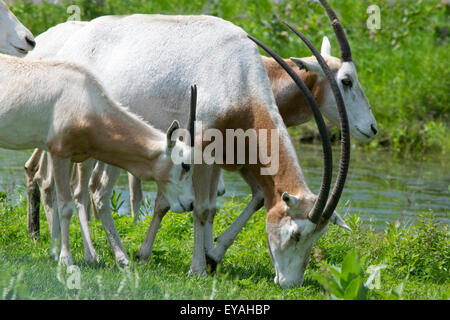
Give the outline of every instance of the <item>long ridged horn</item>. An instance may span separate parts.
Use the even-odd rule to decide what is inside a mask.
[[[331,22],[340,48],[341,60],[345,62],[349,62],[353,60],[352,59],[351,49],[349,44],[344,30],[336,14],[333,9],[332,10],[326,0],[319,0],[321,4],[324,8]]]
[[[317,224],[319,221],[328,198],[332,176],[332,154],[331,145],[325,123],[317,105],[310,91],[297,74],[286,62],[273,51],[260,41],[249,35],[248,37],[275,59],[280,66],[287,72],[302,92],[306,99],[313,113],[321,137],[323,149],[323,159],[324,165],[322,181],[318,197],[313,207],[308,215],[308,217],[312,222]]]
[[[284,22],[297,36],[299,36],[312,52],[316,58],[329,81],[334,96],[336,101],[338,110],[341,130],[341,153],[338,172],[337,179],[330,198],[328,201],[322,216],[326,222],[332,215],[338,203],[344,187],[350,160],[350,133],[348,119],[346,110],[344,100],[332,72],[319,52],[303,34],[295,28]]]
[[[190,111],[189,122],[188,122],[190,137],[190,143],[191,147],[194,147],[195,141],[195,125],[196,117],[197,97],[197,87],[198,86],[195,85],[191,86],[191,92]]]

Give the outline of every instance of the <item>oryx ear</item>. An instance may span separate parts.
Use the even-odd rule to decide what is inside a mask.
[[[286,192],[285,191],[282,195],[282,199],[289,207],[296,206],[298,203],[298,198],[294,196],[289,194]]]
[[[330,217],[330,221],[336,225],[345,229],[351,232],[352,232],[352,230],[344,221],[336,211],[335,210],[331,218]]]
[[[321,49],[321,55],[331,55],[331,45],[329,40],[325,35],[323,38]]]
[[[176,140],[172,138],[173,133],[180,128],[179,122],[176,120],[174,120],[169,128],[167,132],[167,144],[169,149],[173,148],[176,144]]]
[[[324,74],[322,69],[316,59],[309,59],[291,57],[290,60],[294,62],[299,68],[299,69],[304,70],[308,72],[312,72],[317,74],[320,78],[324,77]]]

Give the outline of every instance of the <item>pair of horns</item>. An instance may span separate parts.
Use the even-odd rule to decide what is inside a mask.
[[[348,62],[352,61],[352,56],[350,46],[346,37],[345,32],[336,14],[329,5],[326,0],[319,0],[321,4],[324,8],[330,20],[336,36],[339,46],[340,50],[341,60],[345,62]]]
[[[317,201],[312,209],[308,214],[309,219],[316,224],[322,219],[324,222],[330,219],[338,203],[344,187],[349,165],[350,153],[350,140],[348,119],[343,98],[335,79],[331,71],[319,52],[305,36],[298,30],[286,23],[285,23],[309,48],[317,59],[329,82],[338,107],[339,116],[341,131],[341,154],[337,179],[330,198],[328,199],[332,175],[332,153],[329,138],[325,126],[323,118],[311,93],[301,79],[289,66],[286,62],[273,51],[261,42],[251,36],[249,38],[262,48],[278,62],[286,71],[294,81],[302,92],[311,108],[317,124],[322,141],[324,166],[323,177]],[[331,21],[341,49],[341,59],[344,61],[351,61],[351,51],[343,29],[336,15],[325,0],[319,0],[322,5],[325,9]]]

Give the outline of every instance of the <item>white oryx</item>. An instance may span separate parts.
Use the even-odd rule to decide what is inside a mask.
[[[303,206],[302,210],[288,210],[296,216],[304,218],[303,224],[309,224],[305,218],[315,199],[304,183],[300,168],[291,161],[296,158],[278,113],[273,110],[275,104],[267,90],[273,91],[283,120],[290,126],[309,120],[311,114],[302,95],[285,73],[268,58],[262,62],[253,45],[248,43],[242,30],[220,19],[209,17],[155,16],[135,15],[126,17],[102,17],[87,23],[68,23],[54,27],[38,37],[38,48],[34,57],[48,58],[54,48],[59,51],[56,56],[85,64],[97,73],[114,97],[157,126],[164,128],[173,116],[187,114],[187,109],[159,109],[156,102],[176,98],[180,86],[190,78],[199,84],[201,101],[198,118],[214,129],[255,127],[243,120],[255,118],[255,110],[249,107],[256,101],[260,101],[259,116],[267,115],[269,121],[264,124],[265,129],[278,122],[286,148],[282,152],[288,167],[296,172],[288,178],[285,170],[281,176],[270,177],[273,181],[278,180],[300,198],[301,202],[285,197],[292,206]],[[340,60],[329,56],[329,42],[325,38],[322,50],[344,94],[348,109],[352,134],[359,140],[369,140],[376,132],[376,123],[360,85],[352,62]],[[217,183],[217,167],[202,166],[193,182],[197,197],[194,215],[196,222],[195,249],[191,272],[203,272],[205,263],[204,248],[213,253],[212,222],[215,211],[215,196],[210,189],[214,190]],[[279,226],[278,216],[288,219],[284,206],[280,204],[281,196],[280,192],[261,182],[261,178],[254,174],[251,169],[244,166],[240,172],[249,184],[253,185],[254,198],[244,213],[248,217],[258,208],[264,197],[269,212],[268,221],[274,219]],[[314,59],[292,59],[310,72],[296,70],[307,83],[330,119],[336,121],[337,109],[328,86]],[[104,181],[102,190],[94,189],[94,202],[100,209],[100,215],[109,214],[109,195],[118,173],[113,167],[100,165],[92,181]],[[153,220],[146,239],[139,253],[142,259],[148,259],[158,226],[168,207],[168,203],[158,196]],[[290,280],[280,275],[280,266],[274,261],[278,280],[282,286],[301,283],[303,271],[296,269],[292,271],[295,275]],[[142,72],[143,67],[147,70],[162,70],[152,77],[149,72]],[[303,252],[298,254],[300,261],[305,261],[309,254]],[[178,85],[170,87],[167,82],[175,78]],[[333,221],[343,224],[337,215],[333,215]],[[245,223],[246,219],[240,219],[241,226]],[[285,179],[296,181],[286,183]],[[227,124],[218,123],[219,119]]]
[[[16,56],[24,56],[31,50],[35,47],[35,42],[34,38],[32,34],[26,27],[22,25],[4,2],[3,0],[0,0],[0,52],[11,55]]]
[[[0,54],[0,61],[0,148],[15,150],[38,148],[48,151],[51,156],[52,173],[56,186],[60,223],[53,223],[53,228],[61,226],[61,250],[59,258],[61,263],[72,264],[72,259],[69,246],[69,228],[73,207],[70,185],[71,161],[83,161],[92,158],[123,168],[144,179],[157,181],[160,189],[169,203],[184,208],[192,207],[193,199],[190,166],[182,163],[174,164],[171,157],[173,149],[181,153],[189,161],[191,147],[178,141],[172,141],[172,135],[180,126],[175,120],[166,134],[148,124],[112,100],[97,79],[83,67],[73,63],[57,61],[32,61]],[[80,218],[85,245],[91,243],[87,222]],[[122,257],[115,257],[121,262]]]

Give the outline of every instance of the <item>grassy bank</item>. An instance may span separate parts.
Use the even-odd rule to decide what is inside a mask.
[[[357,283],[366,283],[372,270],[374,288],[368,290],[366,299],[448,299],[450,284],[448,276],[450,265],[450,252],[448,227],[435,223],[429,215],[424,215],[409,226],[400,226],[394,223],[388,225],[384,233],[375,232],[370,223],[362,223],[358,216],[346,217],[354,233],[343,231],[333,226],[318,242],[307,270],[303,287],[283,291],[273,283],[274,271],[267,250],[265,234],[265,212],[259,211],[251,219],[228,252],[217,275],[199,279],[186,275],[189,268],[193,246],[192,215],[167,214],[158,235],[150,262],[144,265],[133,261],[128,271],[120,270],[115,264],[100,222],[90,222],[94,245],[102,261],[97,265],[88,265],[83,260],[82,240],[77,219],[73,217],[71,228],[71,246],[75,264],[81,269],[80,290],[70,289],[71,275],[64,269],[58,269],[57,263],[51,260],[48,255],[50,237],[45,217],[41,214],[41,239],[35,242],[27,236],[25,199],[21,199],[21,205],[12,206],[5,195],[0,202],[0,290],[1,298],[46,299],[328,299],[338,296],[336,286],[332,286],[332,275],[342,278],[339,286],[346,286],[344,279],[352,270]],[[132,257],[142,242],[152,217],[134,225],[131,218],[115,216],[116,225],[127,252]],[[231,199],[218,211],[215,234],[221,232],[243,210],[244,199]],[[347,298],[352,297],[351,290],[347,293]],[[380,269],[379,278],[374,270]]]
[[[450,61],[448,57],[449,47],[449,5],[440,0],[400,1],[379,0],[375,1],[330,0],[330,4],[338,11],[347,32],[359,73],[359,77],[379,124],[379,135],[367,148],[387,147],[400,151],[436,151],[446,154],[450,151],[449,126]],[[160,1],[125,0],[84,0],[62,1],[62,5],[47,4],[36,5],[26,0],[17,0],[13,10],[20,20],[37,35],[58,23],[63,22],[78,12],[68,6],[74,4],[80,6],[80,20],[90,20],[101,15],[143,13],[186,14],[212,14],[233,22],[272,47],[284,57],[310,55],[303,45],[283,27],[279,20],[285,20],[300,28],[318,47],[324,34],[332,37],[333,54],[338,55],[337,46],[330,25],[320,6],[312,1],[284,1],[254,0],[243,1],[221,0],[214,1],[200,0],[186,1],[182,0]],[[366,12],[367,8],[374,3],[381,8],[381,29],[372,31],[365,26],[369,16]],[[297,137],[316,131],[312,125],[290,130],[293,136]]]

